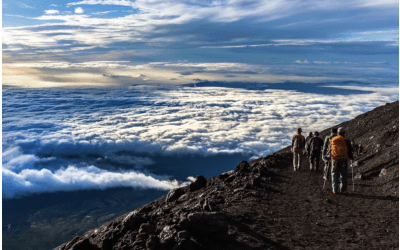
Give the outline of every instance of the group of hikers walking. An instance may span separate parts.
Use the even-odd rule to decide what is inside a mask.
[[[309,160],[310,170],[318,171],[321,153],[325,164],[323,172],[323,179],[328,181],[329,172],[331,172],[332,180],[332,190],[334,194],[347,192],[347,180],[348,160],[353,160],[353,154],[361,154],[363,149],[362,144],[358,144],[345,138],[345,132],[344,128],[332,128],[330,135],[326,136],[324,141],[319,136],[319,132],[315,131],[314,133],[310,132],[306,138],[301,134],[302,130],[298,127],[297,132],[298,133],[293,136],[292,145],[294,171],[299,171],[302,161],[302,155],[305,154]]]

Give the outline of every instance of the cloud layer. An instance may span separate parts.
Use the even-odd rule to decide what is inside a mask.
[[[79,168],[72,166],[65,168],[61,168],[53,172],[47,169],[35,170],[37,169],[25,169],[18,173],[12,171],[4,168],[2,172],[3,193],[2,191],[3,198],[13,198],[37,193],[63,191],[73,191],[87,189],[103,189],[115,187],[153,188],[167,190],[179,187],[181,184],[177,181],[159,180],[141,173],[130,171],[112,172],[100,169],[94,166]]]
[[[342,84],[330,87],[299,83],[311,91],[293,90],[293,86],[278,88],[274,85],[214,83],[202,83],[200,87],[176,86],[134,86],[129,88],[49,89],[25,89],[3,86],[3,196],[8,198],[31,193],[90,188],[104,188],[121,186],[169,189],[177,186],[177,182],[172,181],[167,169],[159,175],[152,174],[147,167],[153,164],[152,155],[198,155],[239,154],[256,157],[263,156],[289,144],[296,127],[302,127],[304,131],[322,130],[334,124],[350,119],[379,105],[398,99],[398,87],[361,86]],[[326,89],[331,94],[327,96],[311,89]]]

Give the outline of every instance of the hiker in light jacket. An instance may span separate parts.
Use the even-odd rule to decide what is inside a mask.
[[[331,134],[325,137],[325,139],[322,151],[322,157],[325,163],[323,174],[323,179],[326,180],[328,179],[328,176],[330,172],[330,167],[331,163],[330,160],[325,158],[325,156],[326,154],[332,138],[336,136],[337,136],[337,128],[332,128],[331,130]]]
[[[332,190],[334,194],[337,194],[338,192],[345,193],[347,192],[347,181],[348,159],[353,160],[353,149],[349,140],[344,138],[345,132],[344,128],[338,128],[338,135],[331,140],[328,150],[329,150],[331,158],[332,170],[331,169],[332,179]],[[341,178],[341,184],[338,183]]]
[[[319,136],[319,132],[315,130],[314,135],[306,145],[309,159],[310,163],[310,170],[318,170],[319,166],[321,151],[323,147],[324,143],[324,142]]]
[[[293,162],[294,171],[296,171],[300,169],[302,158],[301,160],[301,155],[303,151],[305,148],[305,139],[303,135],[301,135],[302,130],[299,128],[297,129],[297,134],[294,135],[292,141]]]

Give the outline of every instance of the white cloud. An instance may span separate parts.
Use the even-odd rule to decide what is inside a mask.
[[[46,15],[60,14],[59,13],[59,11],[57,10],[52,9],[50,10],[46,10],[44,11]]]
[[[300,12],[312,11],[320,9],[348,9],[365,7],[360,1],[338,2],[325,1],[321,2],[287,1],[269,1],[263,0],[247,2],[243,1],[230,1],[217,3],[213,2],[209,3],[180,1],[146,1],[140,0],[136,1],[118,0],[85,0],[85,1],[69,3],[68,6],[84,5],[89,4],[113,5],[128,6],[136,9],[135,14],[105,19],[93,17],[86,15],[53,15],[47,14],[33,19],[45,21],[62,21],[63,23],[54,22],[40,25],[41,30],[46,28],[54,31],[54,36],[30,29],[35,26],[3,28],[3,45],[18,45],[24,47],[49,47],[62,44],[66,41],[73,41],[77,44],[105,46],[118,42],[140,42],[166,44],[171,42],[180,41],[185,38],[179,38],[159,33],[168,25],[180,25],[199,20],[224,23],[237,21],[248,18],[252,20],[262,20],[266,21],[284,17],[290,15],[294,15]],[[245,45],[239,44],[204,46],[204,48],[241,48],[265,46],[284,46],[288,45],[297,46],[312,45],[318,43],[356,42],[362,41],[362,37],[356,39],[346,38],[338,38],[334,40],[302,39],[278,39],[270,43]],[[66,26],[81,27],[66,35],[59,35]],[[83,14],[83,9],[79,7],[75,9],[75,14]],[[397,45],[399,41],[385,41],[393,45]],[[379,1],[381,5],[391,4],[391,2],[386,2]],[[51,39],[52,43],[44,43]],[[96,12],[95,16],[103,12]]]
[[[300,60],[296,60],[295,63],[300,64],[308,64],[311,63],[307,60],[302,61]]]
[[[17,1],[14,2],[19,6],[19,7],[29,9],[35,9],[35,7],[31,6],[21,2]]]
[[[76,8],[75,7],[74,13],[79,14],[81,14],[85,11],[80,7]]]
[[[175,181],[159,180],[141,173],[130,171],[111,172],[92,166],[82,168],[78,168],[73,166],[59,169],[55,171],[51,171],[47,169],[35,170],[37,169],[25,169],[18,173],[12,171],[7,169],[3,169],[2,174],[3,189],[2,190],[3,198],[12,198],[36,193],[64,191],[73,191],[85,189],[104,189],[114,187],[154,188],[166,190],[179,187],[179,182]]]
[[[63,82],[66,86],[71,85],[85,85],[89,84],[108,85],[123,85],[142,84],[144,83],[157,85],[164,84],[186,84],[195,82],[199,79],[211,81],[231,81],[230,75],[235,75],[235,81],[246,82],[253,82],[266,83],[270,82],[278,83],[288,81],[309,82],[316,82],[338,80],[340,79],[322,76],[323,74],[312,76],[304,76],[293,74],[288,74],[277,71],[273,73],[270,66],[241,63],[212,63],[156,62],[132,65],[131,61],[96,61],[92,58],[93,61],[78,63],[74,63],[63,61],[40,61],[32,63],[17,63],[3,64],[3,69],[7,70],[18,71],[18,68],[42,69],[36,76],[41,79],[22,79],[17,82],[15,75],[7,75],[3,76],[3,82],[8,84],[31,87],[56,86],[60,86],[60,83],[54,84],[45,79],[51,80],[58,79],[58,82]],[[62,69],[59,74],[51,78],[47,77],[51,69]],[[77,73],[71,74],[68,70],[83,71],[88,73]],[[54,51],[46,50],[46,54]],[[105,73],[98,74],[99,70]],[[62,51],[67,51],[72,49],[59,50]],[[32,73],[29,77],[35,77]]]
[[[39,192],[47,192],[61,190],[76,190],[90,188],[104,188],[120,186],[169,189],[178,186],[177,182],[172,181],[146,173],[140,173],[137,169],[144,170],[155,162],[149,158],[136,156],[139,154],[172,154],[176,155],[187,154],[211,155],[225,153],[241,153],[261,157],[291,143],[289,139],[299,125],[306,131],[321,130],[354,117],[375,107],[398,99],[398,88],[354,86],[338,86],[338,88],[372,91],[372,93],[345,95],[331,94],[328,100],[325,95],[314,93],[302,93],[291,90],[227,88],[215,86],[206,87],[138,86],[128,88],[57,89],[53,89],[25,91],[21,89],[3,88],[3,197],[11,197]],[[66,159],[71,155],[76,156],[82,162],[70,164]],[[135,170],[117,170],[120,165],[135,166]],[[106,170],[99,167],[110,165],[115,168]],[[26,98],[28,93],[42,98]],[[100,155],[91,160],[93,154]],[[52,156],[44,159],[43,155]]]
[[[91,14],[93,15],[99,15],[111,13],[112,13],[117,11],[105,11],[101,12],[95,12]]]
[[[12,17],[17,17],[31,19],[31,18],[25,16],[19,15],[4,14],[2,15]]]
[[[94,5],[98,4],[105,5],[126,6],[135,8],[136,6],[134,2],[133,1],[125,0],[83,0],[85,1],[69,3],[68,2],[67,6],[76,5]]]
[[[332,62],[328,61],[313,61],[314,64],[329,64]]]
[[[359,1],[360,6],[367,7],[394,7],[399,5],[399,1],[397,0],[378,0],[380,1],[372,0],[367,0],[365,1]]]

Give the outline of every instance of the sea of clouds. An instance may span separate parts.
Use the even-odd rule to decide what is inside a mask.
[[[59,88],[31,89],[3,86],[3,169],[3,198],[12,198],[35,193],[89,189],[103,189],[113,187],[154,188],[166,190],[187,184],[193,177],[177,181],[166,169],[162,174],[155,174],[147,168],[155,164],[153,158],[157,155],[195,155],[242,154],[249,159],[261,157],[290,144],[292,135],[297,127],[302,127],[305,132],[321,130],[356,116],[388,102],[398,100],[398,86],[389,87],[352,85],[348,86],[318,86],[333,94],[322,94],[315,91],[270,88],[266,85],[259,89],[259,84],[252,87],[198,84],[200,86],[135,86],[120,88]],[[309,84],[305,89],[317,88],[318,84]]]

